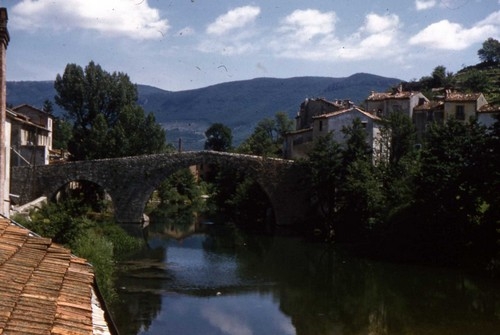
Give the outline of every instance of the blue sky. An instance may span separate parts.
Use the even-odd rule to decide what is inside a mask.
[[[236,0],[0,0],[0,6],[7,8],[9,17],[8,27],[11,38],[7,52],[7,80],[54,80],[57,74],[63,72],[67,63],[75,63],[85,67],[92,59],[109,72],[118,71],[127,73],[133,82],[175,91],[203,87],[223,82],[263,77],[285,78],[303,76],[345,77],[358,72],[363,72],[409,80],[429,75],[437,65],[443,65],[450,71],[455,72],[466,66],[478,63],[477,51],[489,36],[500,41],[500,0],[310,0],[306,1]]]

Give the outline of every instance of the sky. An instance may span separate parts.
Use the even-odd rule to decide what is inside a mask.
[[[500,40],[500,0],[254,0],[0,0],[0,7],[7,7],[10,41],[7,51],[7,81],[54,80],[70,62],[85,67],[91,60],[100,65],[107,72],[126,72],[134,83],[154,86],[168,91],[178,91],[204,87],[224,82],[266,77],[285,78],[304,76],[345,77],[361,72],[402,79],[408,81],[430,75],[436,66],[443,65],[449,72],[456,72],[464,67],[479,63],[477,52],[488,37]]]

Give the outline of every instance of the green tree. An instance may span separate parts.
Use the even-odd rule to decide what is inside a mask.
[[[382,184],[375,168],[372,162],[372,151],[367,141],[367,134],[365,129],[359,119],[355,119],[351,125],[342,129],[346,139],[345,148],[342,155],[344,169],[340,189],[339,188],[340,199],[338,209],[339,221],[340,223],[337,236],[341,239],[352,240],[359,240],[366,234],[368,230],[373,229],[376,219],[382,208],[384,201],[383,199]]]
[[[47,99],[44,102],[42,109],[45,112],[52,115],[53,113],[53,102]]]
[[[416,181],[416,193],[418,209],[421,217],[426,219],[415,223],[419,228],[422,238],[428,243],[432,243],[443,252],[449,256],[455,256],[469,243],[473,243],[473,234],[480,225],[484,210],[485,190],[484,176],[491,172],[486,170],[490,155],[480,148],[486,148],[488,138],[485,128],[473,120],[469,123],[461,123],[455,120],[449,120],[445,125],[433,124],[429,130],[427,140],[421,154],[421,169]]]
[[[481,61],[484,62],[493,62],[497,63],[500,62],[500,43],[499,41],[491,37],[482,43],[482,48],[478,50],[478,55]]]
[[[498,247],[500,244],[500,205],[500,192],[497,191],[500,189],[500,171],[498,168],[500,165],[500,118],[497,117],[497,121],[489,128],[486,146],[485,150],[480,150],[485,156],[483,161],[486,167],[482,172],[484,179],[484,183],[485,189],[483,194],[485,202],[483,209],[485,210],[482,222],[476,238],[482,242],[477,244],[483,247],[480,251],[484,253],[485,258],[489,261],[494,253],[500,251]],[[500,259],[500,254],[496,254],[497,259]],[[500,271],[497,267],[496,271]]]
[[[365,129],[359,118],[355,118],[350,126],[343,127],[342,132],[346,140],[344,152],[343,157],[344,165],[347,166],[351,163],[358,160],[372,160],[372,149],[369,145],[367,139],[367,134]]]
[[[242,143],[238,149],[238,152],[264,156],[272,156],[277,157],[282,156],[282,148],[284,139],[284,135],[292,129],[292,122],[284,112],[277,112],[274,119],[272,118],[266,118],[260,121],[259,121],[252,134]]]
[[[492,90],[492,82],[491,78],[482,71],[478,69],[471,69],[465,73],[463,77],[461,85],[463,90],[469,92],[488,92]]]
[[[415,179],[419,172],[420,165],[418,151],[416,148],[416,131],[411,119],[407,116],[400,113],[392,113],[382,120],[380,130],[380,152],[376,167],[377,174],[382,186],[383,197],[381,206],[378,233],[385,233],[393,224],[395,220],[399,220],[402,214],[413,203],[415,196]]]
[[[445,67],[441,65],[440,65],[436,67],[435,68],[432,73],[432,87],[430,88],[435,88],[448,86],[452,84],[453,77],[453,73],[451,72],[447,72]]]
[[[307,167],[308,167],[311,186],[313,190],[315,202],[313,205],[316,214],[320,215],[318,219],[313,214],[313,219],[317,224],[320,223],[318,228],[322,230],[327,239],[333,239],[336,230],[338,202],[338,191],[341,186],[343,172],[342,157],[342,151],[340,145],[334,141],[332,133],[326,135],[315,140],[314,147],[308,155]]]
[[[232,132],[230,128],[221,123],[214,123],[206,130],[205,135],[207,139],[204,146],[205,150],[223,151],[227,151],[231,150],[232,146]]]
[[[387,163],[392,166],[396,166],[406,157],[411,153],[413,153],[416,145],[416,129],[410,118],[402,113],[390,113],[387,117],[382,120],[380,131],[381,137],[380,141],[381,147],[381,163]]]
[[[135,155],[165,151],[165,131],[156,123],[152,114],[146,116],[142,108],[137,105],[137,87],[131,83],[127,75],[119,72],[109,73],[91,61],[84,69],[76,64],[68,64],[62,76],[58,74],[54,86],[56,90],[55,102],[64,110],[66,119],[73,123],[73,135],[68,144],[68,148],[74,160],[78,160]]]
[[[65,118],[55,117],[54,119],[53,132],[53,145],[52,145],[54,149],[59,149],[68,150],[68,144],[72,137],[72,124],[63,119]]]

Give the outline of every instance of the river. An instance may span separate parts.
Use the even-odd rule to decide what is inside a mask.
[[[121,264],[118,282],[120,303],[113,312],[120,334],[177,334],[292,335],[319,335],[326,334],[345,335],[420,334],[487,335],[500,334],[500,281],[466,274],[454,269],[398,264],[353,257],[336,246],[306,242],[297,238],[249,234],[230,225],[203,224],[180,228],[164,224],[152,224],[148,235],[148,248],[137,253]]]

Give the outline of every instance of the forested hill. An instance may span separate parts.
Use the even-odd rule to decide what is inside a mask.
[[[293,119],[302,101],[306,98],[323,97],[329,100],[340,99],[349,99],[359,104],[369,95],[370,91],[385,91],[402,80],[363,73],[359,73],[345,78],[317,77],[300,77],[284,79],[270,78],[262,78],[224,83],[198,89],[174,92],[162,90],[151,86],[138,85],[139,103],[148,112],[153,112],[158,122],[166,128],[168,141],[175,144],[182,137],[184,149],[200,149],[204,142],[204,132],[212,123],[221,122],[232,129],[235,144],[239,143],[251,133],[257,122],[267,117],[274,117],[275,112],[284,111]],[[46,99],[53,101],[55,93],[52,81],[7,82],[7,101],[9,105],[29,104],[40,108]],[[54,104],[56,116],[61,113]]]

